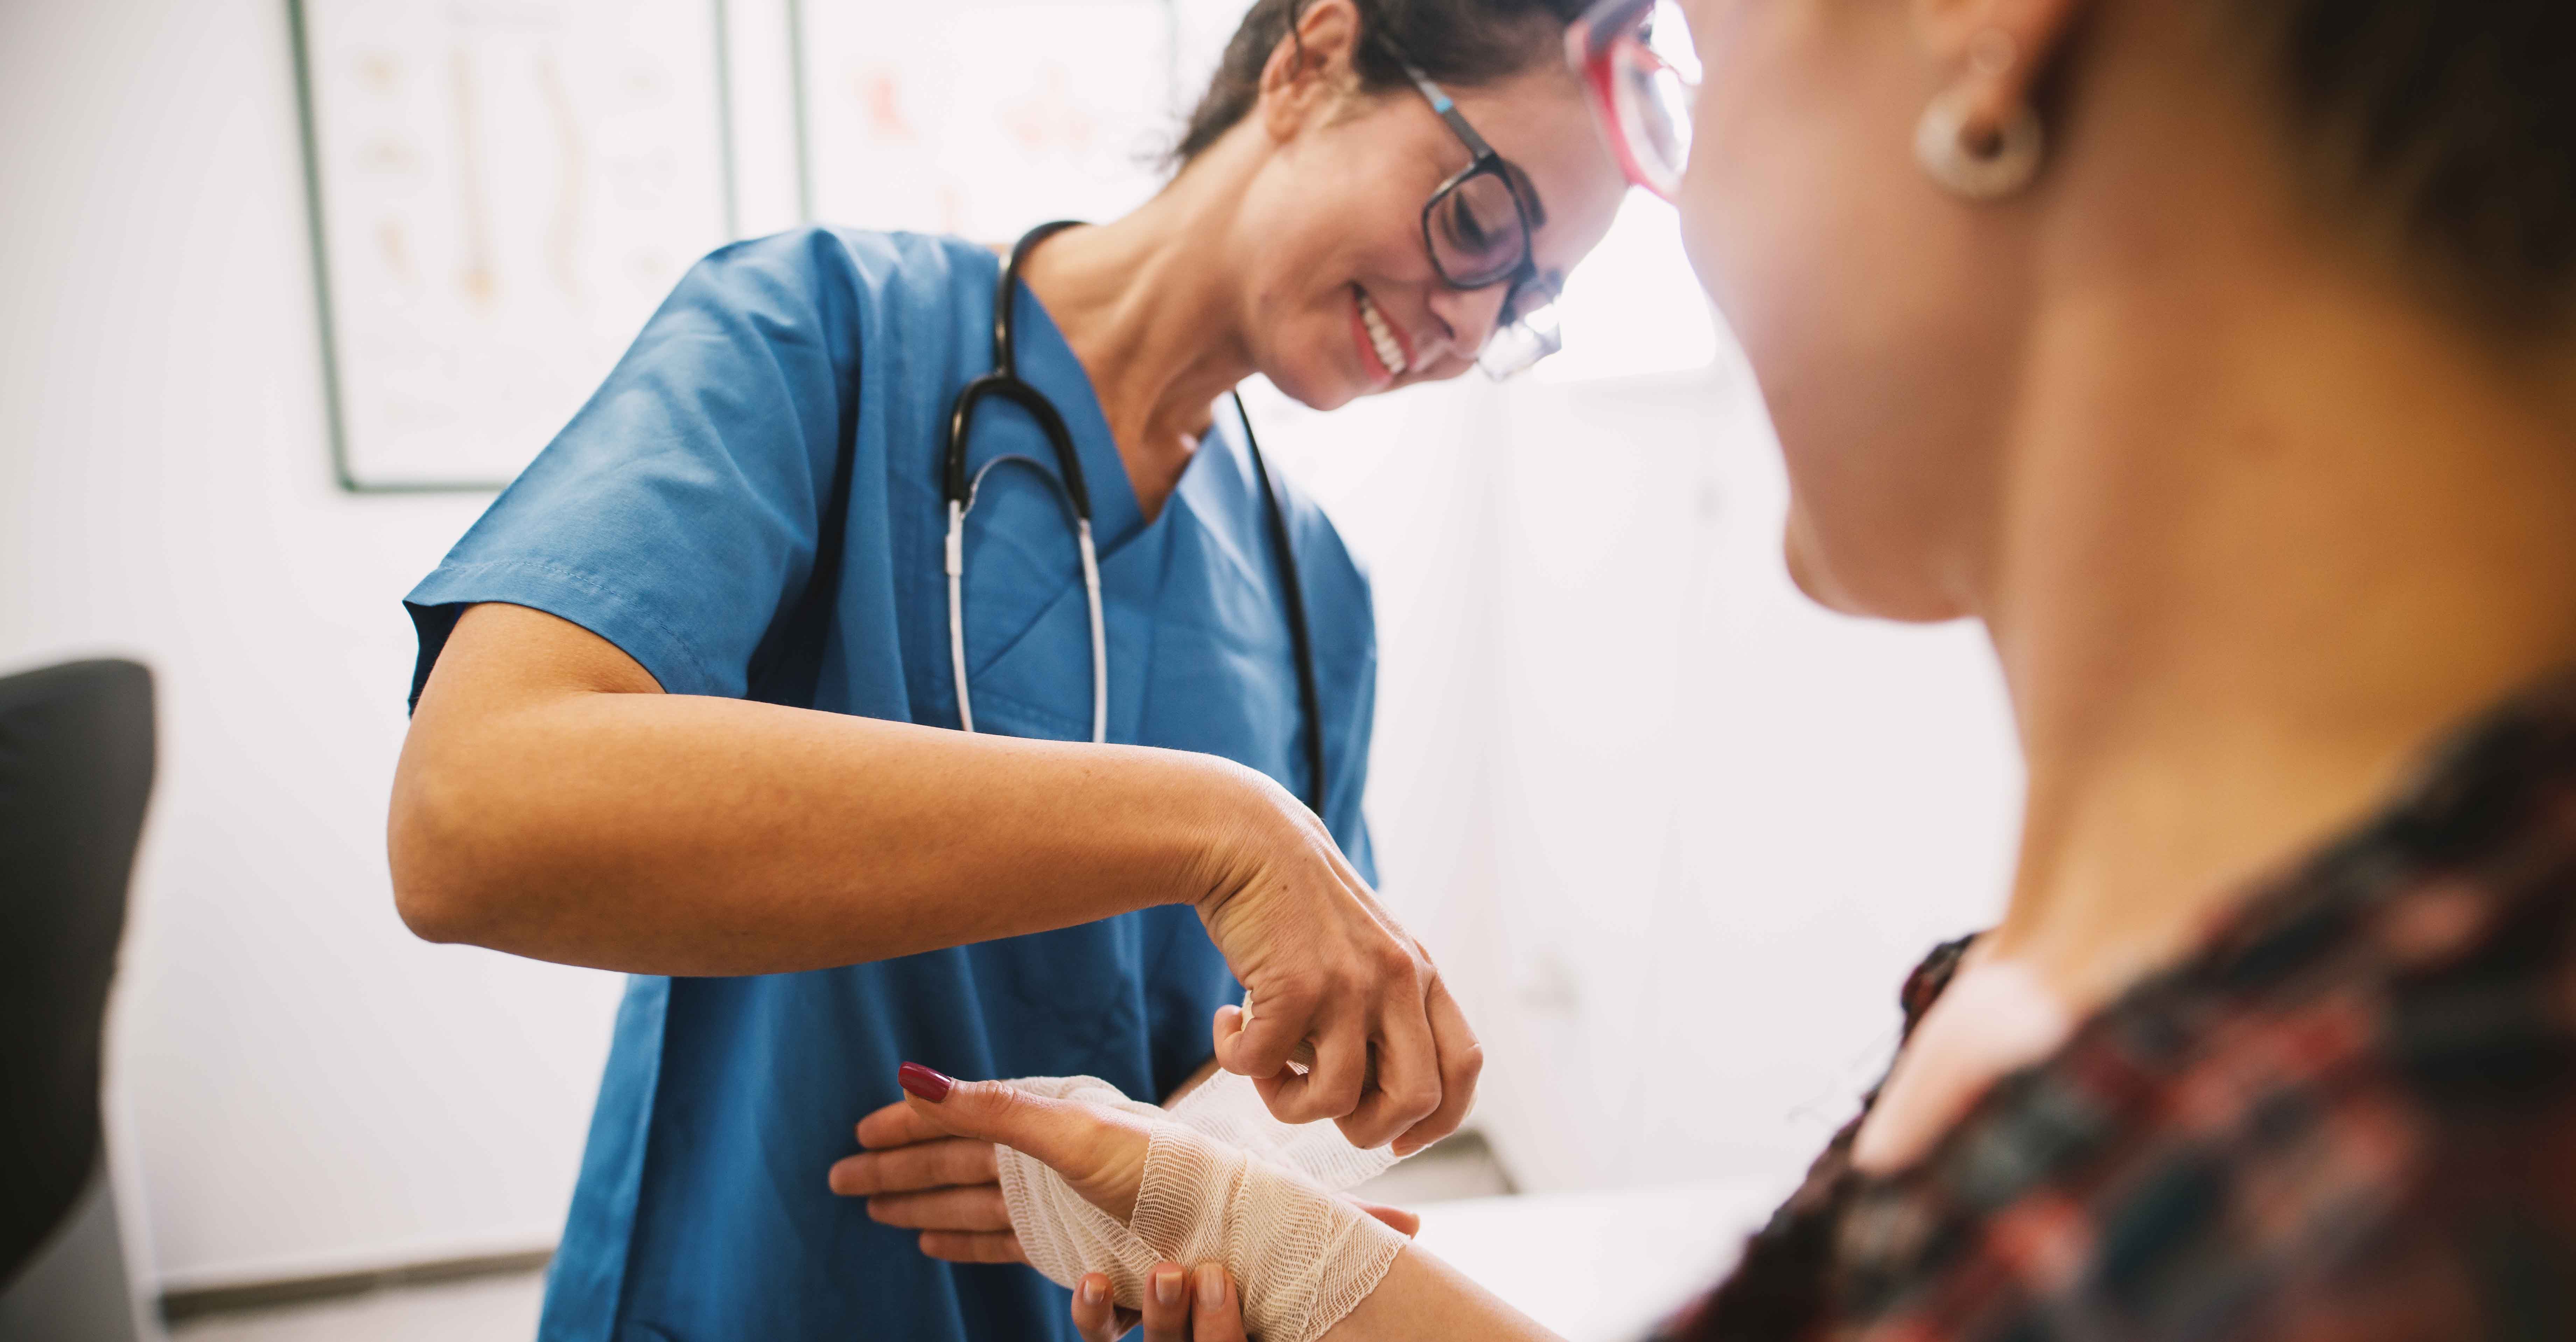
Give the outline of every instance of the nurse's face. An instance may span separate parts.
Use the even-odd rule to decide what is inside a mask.
[[[1424,242],[1422,209],[1441,185],[1471,162],[1471,152],[1419,92],[1407,87],[1378,95],[1352,95],[1296,124],[1275,146],[1246,195],[1239,272],[1247,277],[1248,341],[1256,366],[1289,396],[1318,409],[1333,409],[1357,397],[1419,382],[1452,378],[1469,368],[1497,323],[1507,285],[1462,292],[1443,283]],[[1538,270],[1562,278],[1605,234],[1624,192],[1623,180],[1592,129],[1578,84],[1552,58],[1533,71],[1482,87],[1449,90],[1469,123],[1525,176],[1546,217],[1532,237]]]
[[[1974,612],[1972,590],[1984,570],[1996,457],[2028,252],[2014,206],[1975,206],[1943,194],[1913,162],[1914,125],[1956,64],[1936,61],[1913,19],[1919,5],[1822,0],[1681,0],[1705,71],[1680,203],[1691,262],[1743,345],[1771,410],[1791,478],[1789,568],[1807,594],[1833,608],[1900,619],[1941,619]]]

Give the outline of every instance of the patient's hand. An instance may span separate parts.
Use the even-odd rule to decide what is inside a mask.
[[[1135,1117],[1097,1106],[1030,1096],[1001,1082],[960,1083],[948,1100],[934,1107],[903,1100],[870,1113],[856,1127],[862,1152],[833,1164],[827,1178],[834,1194],[868,1198],[868,1215],[881,1223],[920,1231],[921,1251],[934,1258],[965,1263],[1026,1262],[1000,1193],[993,1142],[958,1133],[1005,1135],[1010,1144],[1051,1165],[1083,1197],[1124,1223],[1132,1214],[1143,1165],[1147,1131]],[[1404,1209],[1352,1199],[1362,1210],[1408,1237],[1419,1231],[1419,1216]],[[1068,1159],[1093,1173],[1089,1180],[1076,1177]]]
[[[1174,1262],[1157,1265],[1149,1277],[1149,1287],[1142,1312],[1116,1307],[1111,1300],[1109,1279],[1103,1274],[1090,1274],[1076,1287],[1071,1315],[1084,1342],[1114,1342],[1142,1321],[1142,1342],[1246,1342],[1246,1330],[1233,1280],[1220,1263],[1209,1262],[1192,1270]]]
[[[1132,1219],[1151,1133],[1138,1115],[1086,1102],[1033,1095],[1002,1081],[956,1081],[939,1077],[949,1086],[941,1100],[925,1103],[926,1097],[906,1100],[872,1113],[858,1127],[863,1153],[837,1163],[830,1172],[833,1191],[849,1195],[928,1190],[990,1195],[989,1212],[1005,1232],[1009,1227],[991,1146],[997,1140],[1048,1164],[1079,1195],[1123,1224]],[[1371,1216],[1409,1238],[1419,1230],[1420,1216],[1401,1208],[1348,1199]],[[984,1202],[961,1198],[956,1223],[985,1223]],[[955,1261],[1025,1261],[1013,1237],[1010,1258],[960,1258]],[[971,1154],[909,1155],[912,1151],[956,1148],[972,1148]],[[976,1186],[956,1189],[952,1171],[970,1175]],[[914,1225],[881,1215],[872,1196],[870,1215],[889,1224]],[[902,1183],[885,1182],[891,1171],[902,1172]]]
[[[904,1102],[896,1102],[867,1115],[856,1127],[862,1153],[837,1162],[829,1172],[829,1187],[837,1195],[867,1198],[867,1215],[880,1223],[920,1231],[919,1246],[928,1257],[963,1263],[1026,1262],[1019,1241],[1012,1229],[997,1180],[994,1148],[990,1142],[954,1136],[929,1122]]]

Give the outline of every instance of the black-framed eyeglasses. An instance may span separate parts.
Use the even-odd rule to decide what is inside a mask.
[[[1387,46],[1418,90],[1471,154],[1470,164],[1437,187],[1420,216],[1423,239],[1440,279],[1452,289],[1471,290],[1510,285],[1495,330],[1476,360],[1489,376],[1499,381],[1525,370],[1563,347],[1555,309],[1560,284],[1537,268],[1531,239],[1546,220],[1545,210],[1516,167],[1494,150],[1457,109],[1451,97],[1391,42]]]

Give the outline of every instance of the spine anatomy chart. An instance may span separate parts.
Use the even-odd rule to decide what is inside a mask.
[[[1006,239],[1047,218],[1111,218],[1147,198],[1163,181],[1163,157],[1246,5],[1235,0],[802,0],[799,49],[806,76],[807,167],[816,216],[836,223]]]
[[[705,0],[295,0],[309,128],[308,142],[343,480],[362,489],[505,483],[573,414],[689,264],[728,237],[717,4]]]

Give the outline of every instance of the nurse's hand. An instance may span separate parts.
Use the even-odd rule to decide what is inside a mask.
[[[1285,1123],[1330,1119],[1358,1147],[1392,1144],[1408,1155],[1455,1131],[1469,1113],[1482,1065],[1481,1048],[1424,949],[1384,910],[1320,821],[1283,788],[1245,768],[1262,801],[1215,852],[1198,910],[1216,946],[1247,990],[1253,1014],[1221,1009],[1214,1025],[1215,1054],[1226,1069],[1255,1079],[1272,1113]],[[1288,1068],[1292,1058],[1308,1066],[1302,1073]]]
[[[961,1263],[1026,1262],[1026,1258],[1011,1225],[999,1186],[994,1147],[987,1141],[952,1136],[900,1101],[868,1114],[855,1129],[863,1152],[834,1163],[827,1179],[833,1193],[866,1199],[869,1218],[883,1224],[918,1230],[921,1252],[932,1258]]]

